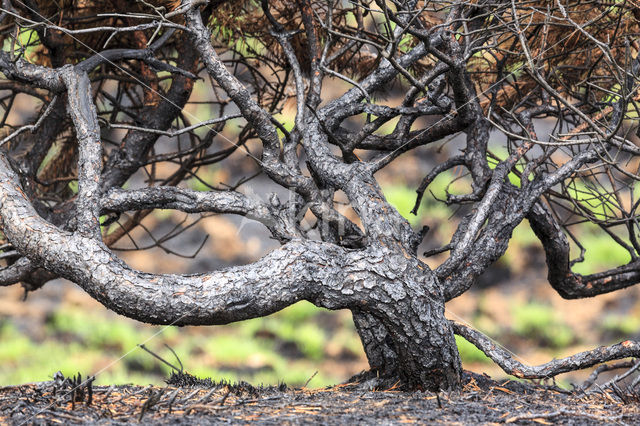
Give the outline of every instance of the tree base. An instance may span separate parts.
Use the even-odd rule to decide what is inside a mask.
[[[396,390],[409,391],[413,390],[408,385],[403,383],[398,375],[381,375],[379,371],[371,369],[363,371],[353,376],[342,384],[349,384],[366,391],[381,391]]]

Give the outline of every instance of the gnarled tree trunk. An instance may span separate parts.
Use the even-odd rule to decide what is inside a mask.
[[[350,2],[185,0],[156,7],[147,2],[117,2],[125,9],[114,15],[111,1],[55,2],[36,0],[28,2],[2,2],[0,37],[10,51],[0,51],[1,90],[9,92],[8,110],[18,94],[28,94],[46,103],[37,122],[15,129],[4,113],[0,123],[9,130],[0,143],[0,191],[1,259],[9,259],[0,272],[0,286],[24,281],[30,291],[57,276],[73,281],[106,307],[128,317],[155,324],[193,325],[222,324],[268,315],[303,299],[325,308],[350,310],[377,383],[432,390],[460,388],[461,366],[451,324],[444,316],[444,303],[468,290],[479,276],[505,252],[514,229],[527,217],[546,252],[550,283],[564,297],[588,297],[633,285],[640,279],[637,213],[633,193],[637,173],[619,165],[621,156],[640,157],[637,146],[619,134],[627,108],[637,100],[640,58],[630,59],[631,46],[622,42],[638,32],[635,8],[621,4],[603,14],[580,2],[568,6],[504,1],[441,2],[387,1]],[[130,269],[108,247],[130,231],[153,209],[241,215],[263,225],[282,246],[255,263],[197,275],[156,275]],[[456,167],[468,171],[469,194],[447,194],[446,203],[469,206],[450,240],[436,252],[450,254],[434,272],[418,258],[417,249],[428,229],[417,232],[387,201],[374,175],[407,152],[451,137],[465,130],[465,148],[445,161],[432,166],[417,190],[416,214],[425,191],[436,178]],[[604,226],[627,225],[629,244],[612,235],[632,255],[629,264],[588,276],[573,273],[565,227],[543,201],[551,196],[571,212]],[[292,196],[282,202],[274,192],[265,201],[241,193],[238,185],[198,192],[178,186],[203,168],[223,160],[243,148],[257,171]],[[508,371],[522,377],[541,377],[607,359],[639,354],[638,344],[627,343],[529,369],[513,362],[489,340],[457,324],[456,331],[472,341]],[[615,194],[596,187],[595,199],[613,213],[604,219],[576,199],[575,179],[606,176]],[[192,125],[185,109],[196,80],[204,76],[213,118]],[[560,133],[568,122],[576,126],[570,133],[553,135],[545,142],[537,138],[534,119],[556,117]],[[64,177],[40,172],[56,144],[66,149],[55,160],[77,159],[76,164],[63,163]],[[487,148],[493,128],[507,134],[504,159]],[[136,212],[116,233],[104,234],[99,220],[115,221],[124,212]],[[7,41],[31,28],[38,33],[29,46]],[[404,90],[395,101],[381,101],[379,94],[396,85]],[[337,78],[348,86],[338,96],[322,88]],[[280,116],[294,98],[293,126],[286,126]],[[127,131],[122,141],[107,141],[108,127]],[[144,175],[144,188],[124,189],[134,174]],[[232,141],[222,131],[228,122],[243,128]],[[303,226],[304,217],[312,216],[321,241]],[[160,135],[179,139],[170,150],[158,145]],[[336,194],[344,193],[354,214],[345,214]],[[157,176],[158,164],[170,164],[168,175]],[[631,196],[623,200],[618,185],[628,185]],[[567,27],[576,45],[563,43]],[[544,73],[570,67],[576,73]],[[263,150],[257,155],[249,141],[255,141]],[[66,184],[77,179],[77,195]],[[394,120],[393,131],[379,132]],[[216,141],[232,145],[218,150]],[[205,137],[195,131],[208,126]]]
[[[377,363],[379,349],[374,346],[379,337],[395,354],[387,354],[394,362],[371,366],[385,377],[395,377],[410,387],[433,390],[458,388],[461,368],[451,326],[444,316],[444,298],[433,273],[413,257],[381,245],[355,250],[345,249],[328,243],[294,240],[254,264],[193,276],[155,275],[132,270],[121,261],[100,241],[88,235],[66,232],[48,223],[38,216],[19,186],[18,178],[6,160],[0,157],[0,215],[5,236],[35,264],[73,281],[108,308],[133,319],[158,324],[189,325],[206,325],[221,324],[268,315],[300,300],[307,300],[319,306],[331,309],[350,309],[369,323],[357,321],[368,356]],[[379,328],[386,330],[385,336],[379,335]]]

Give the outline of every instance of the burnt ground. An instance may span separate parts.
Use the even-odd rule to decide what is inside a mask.
[[[174,377],[169,382],[182,384],[163,387],[119,386],[73,386],[75,382],[58,375],[53,381],[0,388],[0,424],[96,424],[111,425],[127,423],[166,424],[256,423],[263,424],[337,424],[456,423],[467,424],[490,423],[539,424],[640,424],[640,405],[635,397],[624,401],[613,390],[602,393],[569,392],[557,388],[513,381],[499,382],[471,373],[466,373],[464,389],[459,392],[434,394],[430,392],[404,392],[392,390],[367,390],[361,385],[346,384],[318,390],[290,388],[285,385],[257,388],[246,383],[234,384],[219,383],[187,377]]]

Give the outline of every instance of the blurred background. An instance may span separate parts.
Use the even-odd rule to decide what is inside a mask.
[[[368,366],[349,311],[330,312],[303,301],[271,316],[225,326],[205,327],[160,327],[138,323],[110,312],[73,284],[59,279],[26,296],[21,286],[0,287],[0,385],[49,380],[57,370],[68,376],[80,372],[83,376],[96,374],[96,384],[162,384],[172,370],[136,345],[142,344],[173,364],[178,364],[167,345],[174,350],[188,373],[217,380],[247,381],[255,385],[284,383],[294,386],[318,387],[340,383]],[[525,221],[514,233],[508,252],[480,278],[472,290],[447,304],[447,317],[473,325],[513,352],[522,363],[537,364],[584,350],[638,336],[640,328],[640,289],[634,288],[585,300],[569,301],[561,299],[546,282],[546,267],[541,247]],[[252,262],[278,246],[262,226],[237,216],[195,215],[160,210],[148,215],[139,227],[115,244],[116,252],[133,268],[156,273],[195,273]],[[431,229],[418,252],[446,245],[462,215],[438,201],[448,193],[464,193],[470,186],[458,169],[442,175],[428,188],[417,216],[410,214],[416,199],[415,189],[429,169],[458,149],[460,142],[455,139],[407,153],[376,175],[389,201],[418,229],[426,225]],[[629,262],[629,254],[594,227],[582,226],[575,231],[587,249],[585,260],[573,269],[586,274]],[[257,168],[246,152],[238,150],[222,165],[203,166],[186,185],[197,190],[234,185]],[[465,340],[458,340],[464,368],[499,378],[506,377],[492,362]],[[194,122],[211,118],[215,112],[199,101],[207,96],[204,86],[196,88],[186,111]],[[8,122],[17,125],[34,116],[39,107],[28,97],[19,95]],[[270,191],[281,191],[259,175],[240,186],[242,193],[266,199]],[[230,125],[217,137],[212,150],[224,148],[236,137],[238,126]],[[293,106],[291,102],[278,118],[289,128],[293,125]],[[490,150],[497,159],[507,155],[497,134]],[[558,383],[566,387],[586,376],[578,374],[561,376]],[[421,259],[434,268],[445,259],[446,254]],[[125,131],[112,130],[104,137],[117,141]],[[335,80],[329,87],[339,93],[347,86]],[[260,152],[254,140],[247,144],[248,152]],[[172,164],[157,164],[159,176]],[[390,131],[396,123],[390,122],[379,131]],[[387,96],[390,103],[396,102],[392,92],[378,96]],[[174,145],[167,139],[165,149],[169,153]],[[346,205],[343,213],[353,216]]]

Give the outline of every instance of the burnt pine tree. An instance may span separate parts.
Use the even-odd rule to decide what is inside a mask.
[[[639,179],[640,148],[636,145],[640,15],[633,2],[545,1],[274,0],[90,1],[3,0],[0,15],[3,49],[0,58],[3,135],[0,144],[0,211],[4,267],[0,271],[0,286],[20,283],[31,292],[55,277],[68,278],[109,309],[146,323],[186,325],[222,324],[267,315],[303,299],[328,309],[350,309],[374,376],[418,389],[454,389],[460,387],[461,367],[453,333],[470,340],[509,373],[523,378],[541,378],[640,353],[640,344],[628,341],[534,367],[519,364],[482,334],[444,318],[444,303],[462,294],[506,251],[515,226],[527,219],[545,251],[550,285],[565,298],[591,297],[633,285],[640,281],[636,184]],[[196,275],[154,275],[130,268],[109,248],[158,207],[186,212],[242,215],[263,225],[282,246],[253,264]],[[424,255],[440,253],[445,259],[434,271],[419,259],[418,244],[431,238],[427,228],[417,231],[386,201],[375,174],[411,151],[432,161],[418,190],[414,214],[433,179],[455,168],[462,171],[469,191],[449,194],[443,202],[459,208],[460,221],[449,243]],[[292,194],[284,201],[274,194],[264,201],[245,195],[240,186],[194,191],[184,184],[207,165],[224,163],[241,151],[253,156],[252,170]],[[572,271],[571,246],[583,248],[572,227],[589,221],[629,251],[630,263],[585,277]],[[212,117],[194,124],[184,110],[196,83],[203,84]],[[32,117],[17,123],[16,97],[33,97],[41,107]],[[435,150],[456,134],[463,141],[444,160]],[[311,216],[321,237],[313,239],[301,221]],[[281,121],[286,105],[293,105],[293,126]],[[400,102],[385,102],[384,91],[403,92]],[[351,214],[339,207],[338,196],[346,196]],[[490,140],[501,141],[501,152],[491,149]]]

